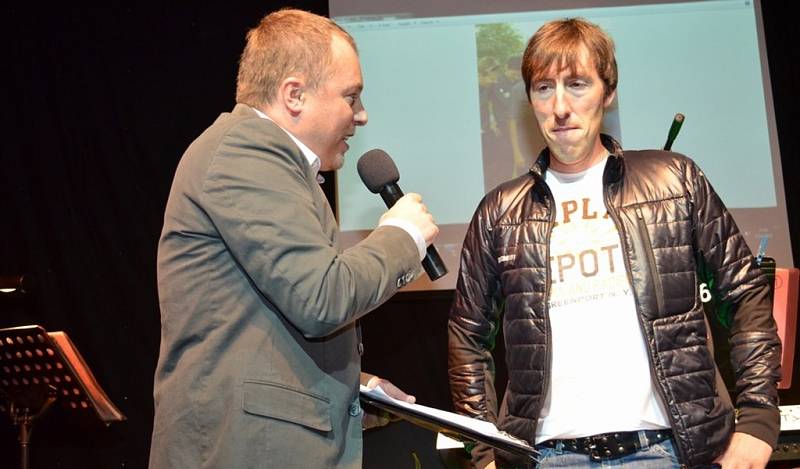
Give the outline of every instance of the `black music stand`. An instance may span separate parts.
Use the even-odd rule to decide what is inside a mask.
[[[93,418],[99,419],[107,426],[114,422],[122,421],[126,418],[114,405],[99,385],[75,346],[64,332],[48,332],[40,326],[33,325],[0,329],[0,412],[8,412],[15,426],[19,427],[20,463],[22,469],[29,469],[29,446],[33,425],[57,402],[71,414],[88,414]]]

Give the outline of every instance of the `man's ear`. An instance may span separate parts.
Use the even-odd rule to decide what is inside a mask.
[[[616,96],[616,89],[615,89],[607,96],[605,97],[604,102],[604,108],[608,108],[613,102]]]
[[[290,76],[283,80],[280,85],[278,95],[279,101],[288,112],[293,116],[299,115],[303,109],[305,100],[306,86],[303,79],[298,77]]]

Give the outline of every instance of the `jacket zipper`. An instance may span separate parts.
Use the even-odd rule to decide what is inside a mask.
[[[606,183],[606,175],[604,171],[603,182],[604,202],[607,210],[613,221],[616,226],[620,238],[622,258],[625,264],[626,272],[635,303],[637,320],[639,324],[644,338],[646,338],[645,327],[640,313],[641,309],[631,273],[631,267],[629,258],[624,240],[626,239],[624,227],[620,221],[617,213],[613,208],[610,202],[610,184]],[[648,351],[647,356],[651,371],[656,378],[656,386],[654,386],[662,402],[667,409],[667,417],[672,428],[677,428],[676,423],[673,418],[670,405],[661,387],[661,382],[658,378],[650,347],[648,346]],[[674,439],[679,461],[685,461],[684,449],[682,442],[677,436]],[[637,209],[637,215],[640,220],[640,233],[643,220],[641,212]],[[653,257],[652,250],[648,250],[650,258],[648,262],[654,261]],[[649,242],[649,235],[643,240]],[[661,295],[660,288],[659,288],[656,295]],[[659,310],[661,309],[660,300],[659,298]],[[687,467],[682,462],[681,467]]]
[[[535,443],[536,432],[538,428],[538,422],[540,415],[546,396],[549,391],[549,383],[552,370],[552,355],[551,346],[552,338],[549,314],[549,300],[551,285],[550,245],[552,230],[555,220],[554,198],[548,186],[542,178],[539,181],[545,189],[549,207],[549,225],[547,230],[545,263],[546,267],[545,273],[546,279],[543,307],[545,324],[545,338],[546,342],[545,347],[545,362],[547,367],[546,371],[543,375],[542,386],[542,392],[534,415],[536,419],[533,438]]]

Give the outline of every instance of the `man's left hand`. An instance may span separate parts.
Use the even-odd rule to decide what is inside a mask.
[[[725,452],[713,462],[721,465],[721,469],[764,469],[773,451],[769,444],[751,435],[739,432],[735,432],[732,437]]]
[[[407,394],[389,381],[372,375],[365,386],[371,389],[380,386],[387,395],[395,399],[409,403],[415,403],[415,396]],[[378,413],[374,413],[365,409],[362,419],[362,426],[364,430],[387,425],[388,423],[397,419],[392,417],[389,413],[380,409],[376,409]]]

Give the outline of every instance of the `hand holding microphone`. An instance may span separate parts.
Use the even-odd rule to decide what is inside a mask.
[[[419,229],[428,245],[426,255],[422,262],[423,267],[431,280],[435,280],[447,274],[447,269],[435,248],[431,243],[438,233],[438,227],[433,223],[433,219],[421,201],[421,197],[417,194],[409,194],[405,196],[397,184],[399,177],[399,172],[391,157],[382,150],[374,149],[363,154],[357,164],[357,170],[363,182],[371,192],[380,194],[386,205],[391,209],[381,218],[390,217],[403,219],[415,225]]]
[[[430,245],[438,234],[439,230],[433,220],[433,216],[428,212],[426,207],[422,202],[422,197],[418,194],[414,193],[410,193],[403,196],[386,212],[381,216],[380,221],[391,218],[399,218],[407,221],[415,225],[420,231],[425,241],[426,246]]]

